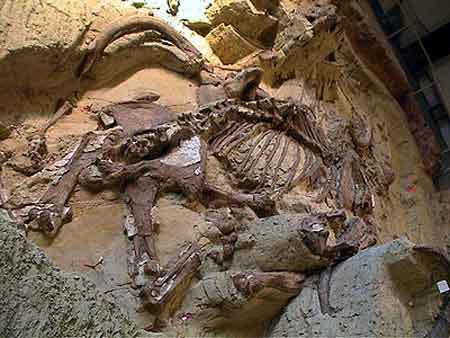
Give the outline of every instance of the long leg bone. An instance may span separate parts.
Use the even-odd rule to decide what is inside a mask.
[[[158,274],[160,270],[155,248],[154,241],[155,232],[153,228],[151,213],[153,205],[156,199],[156,195],[159,189],[159,181],[147,176],[142,176],[134,182],[126,185],[125,192],[129,199],[128,203],[133,215],[137,233],[132,236],[127,236],[133,240],[134,244],[135,255],[137,259],[137,264],[144,270],[154,274]]]
[[[124,164],[114,163],[107,160],[99,161],[97,169],[99,173],[104,175],[100,180],[107,186],[124,184],[124,191],[127,197],[127,203],[132,214],[125,219],[125,227],[132,246],[129,259],[130,264],[129,271],[136,287],[142,287],[146,280],[145,273],[157,274],[161,273],[154,243],[154,237],[155,233],[152,222],[151,211],[158,194],[165,189],[175,189],[182,192],[188,196],[195,196],[202,192],[202,187],[204,180],[204,175],[206,155],[206,145],[197,136],[181,142],[180,146],[160,159],[143,161],[133,164]]]
[[[144,288],[144,302],[151,312],[157,314],[159,319],[163,319],[173,314],[180,306],[186,292],[201,263],[198,248],[194,244],[190,244],[183,247],[181,251],[173,260],[169,262],[167,267],[162,275]]]
[[[207,195],[212,195],[216,199],[221,200],[225,202],[237,205],[246,205],[253,209],[258,213],[262,215],[272,215],[276,213],[275,207],[275,203],[269,196],[258,194],[249,194],[233,192],[228,192],[206,182],[205,181],[204,188],[204,193]]]
[[[88,146],[95,138],[94,133],[87,133],[84,137],[74,153],[70,161],[67,165],[67,171],[59,179],[57,183],[50,186],[37,205],[30,210],[29,215],[30,220],[34,226],[48,235],[54,236],[66,220],[69,210],[66,204],[78,181],[78,177],[81,171],[95,160],[96,156],[96,149],[89,149]]]
[[[57,110],[52,117],[48,120],[44,126],[43,130],[41,131],[41,135],[44,137],[49,128],[50,128],[61,118],[65,115],[69,115],[74,107],[74,106],[70,100],[70,99],[66,100],[62,103],[62,104]]]
[[[303,275],[294,273],[278,272],[269,273],[247,272],[242,272],[232,276],[233,282],[237,289],[248,298],[254,297],[259,294],[263,293],[264,289],[275,289],[290,294],[295,295],[302,286],[304,279]]]

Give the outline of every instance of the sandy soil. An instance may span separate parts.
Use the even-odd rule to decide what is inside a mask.
[[[113,192],[106,191],[99,194],[92,194],[77,188],[70,201],[74,214],[72,222],[65,225],[52,242],[39,233],[30,233],[30,238],[43,249],[56,264],[65,270],[78,272],[87,276],[104,291],[119,288],[112,293],[124,307],[132,318],[142,327],[147,326],[151,320],[151,315],[142,311],[140,305],[128,289],[117,287],[129,281],[126,262],[126,238],[123,234],[122,223],[124,211],[124,205]],[[97,122],[88,109],[90,105],[106,105],[117,101],[125,95],[127,91],[139,88],[148,88],[161,94],[161,104],[168,105],[174,113],[193,109],[195,102],[195,92],[197,85],[177,74],[163,69],[149,68],[133,73],[121,74],[101,88],[87,91],[71,114],[64,117],[48,131],[47,140],[50,158],[58,158],[74,144],[82,134],[97,129]],[[198,214],[183,207],[179,201],[168,198],[159,202],[158,221],[160,225],[157,241],[157,249],[163,263],[173,255],[180,244],[194,239],[194,226],[200,221]],[[0,149],[6,149],[16,154],[26,150],[26,136],[35,131],[46,122],[46,117],[34,116],[24,122],[18,135],[0,143]],[[6,186],[11,188],[20,184],[24,177],[6,168],[4,175]],[[94,264],[103,256],[103,264],[94,269],[85,266],[85,264]]]

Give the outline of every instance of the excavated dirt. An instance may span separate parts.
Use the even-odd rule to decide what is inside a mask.
[[[101,291],[115,290],[110,294],[140,328],[147,326],[152,318],[141,306],[129,289],[117,286],[129,282],[125,261],[126,253],[126,240],[122,228],[124,209],[123,204],[114,193],[91,194],[77,188],[70,202],[75,216],[73,221],[65,225],[53,242],[38,233],[31,233],[30,238],[43,249],[56,264],[65,270],[80,273],[93,281]],[[389,195],[377,199],[376,218],[380,226],[379,233],[382,241],[387,241],[405,234],[412,240],[421,243],[446,244],[446,238],[440,235],[441,228],[430,214],[429,201],[434,189],[430,180],[420,167],[421,160],[414,143],[397,108],[386,95],[367,91],[361,103],[364,111],[372,111],[373,124],[377,126],[375,133],[377,148],[385,149],[392,157],[393,168],[397,175]],[[71,115],[65,117],[49,130],[47,139],[50,156],[57,158],[71,147],[81,135],[96,129],[97,123],[87,108],[91,105],[106,105],[116,101],[127,91],[143,87],[151,89],[161,94],[160,103],[167,104],[174,113],[190,110],[195,106],[195,83],[169,71],[154,68],[141,70],[135,73],[119,75],[104,87],[86,92]],[[157,251],[163,263],[167,262],[182,242],[194,240],[195,235],[194,228],[203,221],[197,214],[182,206],[180,202],[172,198],[166,198],[159,201],[156,207],[158,211],[157,221],[159,232],[156,239]],[[26,149],[25,135],[46,121],[45,117],[33,117],[24,122],[22,135],[2,142],[2,148],[18,153]],[[273,92],[276,97],[298,97],[302,90],[300,84],[283,85],[279,90],[266,89]],[[4,173],[6,187],[12,187],[21,183],[24,177],[7,168]],[[95,264],[102,256],[104,262],[94,270],[85,264]]]
[[[126,265],[126,238],[123,233],[124,205],[112,191],[99,194],[93,194],[77,188],[72,197],[70,203],[75,216],[72,222],[65,225],[54,240],[49,240],[44,235],[34,232],[30,233],[30,239],[42,248],[55,263],[65,270],[81,273],[89,278],[104,292],[129,281]],[[80,136],[97,128],[97,122],[87,108],[91,105],[108,105],[122,98],[127,91],[139,88],[146,88],[162,94],[160,102],[170,107],[174,114],[182,111],[191,110],[195,103],[196,84],[175,73],[163,69],[149,68],[134,73],[120,74],[103,88],[87,91],[71,114],[65,117],[49,130],[47,139],[50,155],[56,157],[76,142]],[[158,205],[160,229],[157,240],[157,250],[164,263],[176,252],[177,247],[185,241],[190,241],[194,239],[193,227],[196,223],[196,215],[179,205],[178,201],[163,198]],[[140,311],[141,306],[134,295],[130,294],[129,288],[123,287],[111,293],[113,297],[127,310],[130,317],[141,327],[149,325],[151,317],[147,312]],[[24,178],[7,169],[4,175],[6,185],[11,188],[19,184]],[[2,146],[17,153],[25,149],[25,144],[8,141]],[[45,118],[36,118],[25,122],[31,125],[43,124]],[[95,264],[100,258],[104,258],[103,263],[94,270],[85,264]],[[167,93],[177,93],[172,96]]]
[[[64,273],[54,268],[38,249],[28,243],[8,226],[1,226],[0,237],[12,254],[3,258],[2,265],[7,266],[20,254],[25,261],[20,264],[21,272],[39,270],[43,276],[36,279],[56,278],[56,286],[41,296],[47,300],[53,298],[57,301],[49,311],[49,317],[64,318],[56,309],[78,299],[88,300],[87,304],[75,303],[74,307],[90,308],[79,315],[84,319],[92,315],[92,322],[112,322],[111,327],[87,327],[81,322],[79,332],[91,336],[96,329],[116,337],[134,336],[139,328],[147,327],[154,318],[144,309],[135,292],[129,287],[131,283],[126,264],[128,240],[124,234],[123,224],[126,207],[118,193],[108,190],[94,195],[77,186],[69,202],[73,210],[73,220],[64,225],[55,238],[51,239],[38,232],[30,232],[28,236]],[[389,166],[396,177],[388,190],[374,195],[374,222],[377,226],[379,242],[384,243],[403,236],[418,244],[427,244],[448,249],[450,235],[448,207],[449,194],[437,192],[424,167],[421,155],[408,127],[403,111],[389,92],[373,79],[359,59],[353,56],[339,59],[347,67],[357,67],[353,79],[343,80],[345,93],[333,89],[322,95],[322,107],[317,110],[319,123],[325,127],[336,115],[348,129],[356,111],[372,130],[372,149],[375,159],[386,168],[385,176],[390,177]],[[127,58],[138,55],[136,60],[145,60],[146,54],[142,50],[108,59],[98,78],[88,78],[71,114],[63,117],[47,132],[48,162],[60,159],[84,134],[98,129],[98,123],[92,111],[119,101],[128,93],[143,88],[159,93],[161,97],[157,103],[166,106],[174,118],[182,112],[191,111],[196,107],[198,83],[173,71],[141,64],[131,68],[123,67]],[[43,74],[35,84],[24,73],[2,101],[0,112],[5,110],[5,125],[15,121],[11,136],[0,142],[0,151],[11,157],[11,163],[20,166],[26,162],[27,138],[45,126],[49,112],[54,111],[55,98],[65,97],[73,88],[63,86],[73,80],[71,70],[65,69],[58,77],[52,68],[48,68],[48,54],[40,52],[39,66],[35,70],[35,74]],[[163,266],[175,255],[183,243],[198,240],[200,230],[210,227],[205,220],[206,207],[198,201],[194,203],[176,193],[166,193],[156,202],[152,214],[156,229],[156,250]],[[273,97],[282,99],[293,98],[312,106],[316,104],[315,91],[310,85],[320,86],[322,82],[336,84],[336,77],[325,59],[307,68],[300,58],[296,66],[306,70],[277,88],[264,83],[262,87]],[[93,1],[85,6],[95,10],[83,9],[83,20],[76,20],[62,31],[71,33],[70,38],[62,44],[68,48],[55,48],[60,56],[66,54],[69,68],[73,68],[77,62],[71,46],[80,30],[89,29],[85,45],[106,22],[126,13],[136,13],[135,9],[114,2],[114,6],[102,14],[100,21],[94,23],[94,30],[87,23],[105,8],[93,6]],[[27,309],[39,307],[39,300],[34,298],[14,315],[11,311],[4,318],[7,325],[0,328],[8,333],[7,337],[30,337],[36,326],[47,324],[30,316],[30,326],[25,328],[19,316],[26,317]],[[1,173],[7,196],[29,183],[30,179],[19,173],[7,164]],[[216,158],[208,158],[206,176],[221,188],[230,188],[226,177],[228,173]],[[8,291],[19,298],[16,282],[22,281],[22,277],[31,278],[25,286],[27,296],[32,295],[32,288],[41,285],[38,280],[33,286],[33,274],[16,275],[12,272],[5,281],[6,291],[1,298],[8,300]],[[303,212],[308,211],[299,200],[304,191],[302,186],[286,195],[281,212]],[[327,36],[318,38],[308,49],[309,60],[320,59],[335,42]],[[33,58],[33,53],[29,54],[19,46],[32,44],[33,34],[10,42],[8,46],[18,49],[18,55],[25,65]],[[268,324],[231,332],[229,336],[262,336]],[[176,336],[205,334],[193,327],[174,327]],[[58,38],[45,33],[38,46],[52,45]],[[64,335],[64,327],[57,328],[50,326],[44,332],[49,336]],[[17,10],[13,2],[9,1],[0,9],[9,14]],[[28,90],[30,94],[16,112],[12,107]],[[210,52],[203,39],[192,35],[203,52]],[[44,192],[47,184],[37,184],[30,190],[35,194]],[[301,2],[283,1],[285,8],[293,11]],[[104,300],[97,300],[96,292],[107,295],[113,305],[105,305]],[[45,26],[32,15],[28,24],[35,26]],[[5,72],[8,83],[13,83],[14,71]],[[49,83],[42,82],[45,74],[52,74]],[[0,54],[1,58],[9,65],[11,59]],[[7,33],[15,35],[16,24]],[[15,24],[27,20],[20,15]],[[119,64],[116,74],[113,70],[115,61]],[[32,14],[33,9],[26,7],[24,12]],[[217,62],[216,58],[208,54],[207,59]],[[174,26],[179,25],[178,19],[172,18]],[[14,330],[21,330],[23,334],[13,335]],[[305,86],[305,78],[312,81]],[[71,272],[81,275],[81,280]],[[62,19],[58,16],[59,26]],[[63,88],[53,92],[59,86]]]
[[[99,291],[91,281],[74,273],[63,272],[52,263],[41,250],[26,240],[24,236],[18,233],[13,224],[6,222],[4,218],[0,215],[0,244],[3,252],[0,258],[0,281],[2,286],[0,290],[0,305],[2,309],[0,313],[0,330],[2,337],[118,337],[150,337],[150,335],[140,331],[129,319],[109,294]]]

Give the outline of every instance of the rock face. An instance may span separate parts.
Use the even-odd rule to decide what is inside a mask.
[[[112,0],[101,2],[89,0],[82,4],[78,1],[53,1],[41,2],[37,4],[33,1],[18,2],[6,0],[2,6],[0,25],[0,44],[3,48],[0,54],[0,76],[3,80],[0,85],[2,89],[17,88],[43,89],[56,87],[73,78],[80,59],[80,50],[86,42],[93,38],[92,29],[98,29],[121,15],[127,15],[135,14],[136,10],[132,7],[123,5],[120,1]],[[34,70],[30,73],[27,68]]]
[[[47,167],[29,179],[37,184],[47,172],[52,178],[39,200],[28,203],[19,198],[10,198],[5,207],[27,229],[39,231],[49,237],[55,237],[64,224],[70,221],[70,196],[77,187],[96,194],[106,190],[117,190],[128,209],[123,224],[128,240],[127,267],[131,287],[136,290],[145,307],[161,321],[169,321],[181,306],[202,264],[212,259],[221,272],[228,269],[238,273],[202,275],[199,286],[220,283],[230,292],[222,294],[219,288],[217,297],[227,302],[236,317],[259,304],[272,308],[261,323],[266,323],[301,289],[303,276],[296,273],[311,274],[357,252],[373,242],[369,235],[374,233],[369,219],[372,211],[370,186],[362,178],[364,170],[357,155],[349,151],[360,143],[359,137],[347,144],[348,149],[335,150],[324,136],[324,128],[318,124],[313,109],[300,101],[273,99],[258,86],[262,77],[262,69],[251,67],[220,81],[222,97],[173,117],[165,106],[155,103],[160,95],[140,89],[121,96],[125,100],[98,108],[91,108],[92,113],[97,114],[104,126],[103,130],[86,133],[65,159]],[[169,192],[175,193],[191,202],[185,206],[209,219],[221,232],[217,239],[206,237],[212,242],[219,241],[222,252],[207,251],[207,246],[195,240],[185,245],[163,267],[156,248],[156,228],[154,208],[160,198]],[[267,218],[278,213],[284,196],[289,194],[295,187],[308,212],[296,215],[284,215]],[[206,178],[207,162],[214,156],[228,171],[224,185]],[[197,308],[205,303],[212,311],[222,312],[221,302],[209,299],[207,294]],[[211,216],[221,204],[238,206],[233,212],[217,213],[217,217]],[[252,218],[264,218],[249,225],[247,231],[243,219],[253,213]],[[336,208],[342,208],[359,221],[347,222],[345,212]],[[327,201],[324,191],[331,192],[334,198]],[[379,174],[367,172],[367,178],[375,178]],[[20,191],[27,196],[28,184]],[[327,243],[331,232],[335,243]],[[357,130],[364,134],[365,127],[360,125]],[[160,219],[159,224],[174,225]],[[238,262],[238,266],[229,265],[229,261]]]
[[[216,0],[212,4],[206,11],[206,15],[213,30],[208,34],[207,39],[211,47],[214,52],[224,64],[231,64],[237,62],[263,46],[271,46],[275,38],[278,27],[278,19],[270,15],[267,9],[276,7],[275,3],[258,2],[254,5],[250,0]]]
[[[404,239],[400,239],[381,246],[370,248],[335,267],[328,278],[328,283],[319,282],[318,278],[313,277],[306,281],[304,289],[287,307],[271,331],[270,337],[385,337],[424,337],[435,326],[434,317],[439,311],[439,297],[435,283],[442,279],[448,279],[449,274],[448,267],[437,255],[415,248],[414,244]]]
[[[280,3],[280,1],[278,0],[251,0],[251,1],[257,9],[264,10],[272,10],[277,7]]]
[[[275,317],[288,302],[301,289],[304,278],[302,275],[291,273],[260,273],[252,271],[242,272],[233,272],[227,271],[208,275],[200,282],[193,286],[186,298],[183,313],[190,313],[199,324],[203,326],[203,330],[233,326],[235,329],[261,325]]]
[[[249,55],[253,52],[257,50],[257,48],[240,35],[233,26],[224,24],[222,23],[211,31],[206,37],[207,40],[215,54],[217,55],[224,64],[232,64]]]
[[[15,225],[7,222],[4,217],[0,216],[0,294],[0,332],[2,337],[101,337],[151,337],[151,335],[139,331],[125,316],[117,305],[107,296],[99,293],[93,284],[85,279],[74,274],[66,273],[55,267],[41,250],[31,243],[15,229]]]
[[[346,20],[342,23],[347,37],[351,42],[356,53],[368,69],[379,78],[402,107],[408,120],[409,128],[415,139],[423,158],[423,162],[427,171],[431,173],[439,162],[440,146],[434,133],[425,121],[421,109],[416,101],[405,94],[413,91],[403,70],[377,22],[371,15],[365,14],[370,11],[370,5],[366,2],[346,1],[337,4],[340,13],[346,16]],[[382,64],[379,60],[385,60]]]
[[[325,58],[337,48],[337,43],[336,39],[333,35],[337,22],[336,7],[326,0],[307,2],[290,11],[286,11],[280,16],[279,31],[274,42],[273,51],[276,56],[273,65],[273,78],[271,82],[277,83],[281,80],[287,79],[295,74],[304,73],[304,65],[311,67],[318,61]]]
[[[113,25],[122,19],[128,20],[132,17],[139,17],[146,21],[150,20],[149,10],[136,8],[118,0],[97,1],[91,0],[85,2],[71,1],[60,2],[56,1],[40,2],[38,6],[32,0],[19,3],[7,0],[0,11],[0,77],[2,78],[0,100],[0,111],[4,120],[8,121],[30,112],[46,114],[54,112],[58,106],[58,100],[63,100],[72,95],[75,91],[82,92],[93,83],[98,84],[129,70],[152,64],[166,64],[170,70],[186,74],[196,70],[184,67],[190,58],[172,45],[155,43],[160,35],[154,33],[151,28],[136,29],[136,24],[132,30],[132,34],[129,38],[121,39],[128,27],[119,28],[119,32],[104,47],[96,59],[96,67],[89,67],[89,77],[81,78],[79,74],[85,64],[86,58],[100,32],[118,30]],[[138,22],[137,26],[144,27],[143,22]],[[171,32],[176,32],[172,27]]]
[[[223,23],[226,24],[230,24],[246,37],[256,40],[262,41],[266,39],[265,34],[276,28],[277,23],[277,19],[266,13],[255,8],[251,1],[247,0],[217,0],[213,2],[212,6],[207,9],[206,14],[214,26],[217,26]]]

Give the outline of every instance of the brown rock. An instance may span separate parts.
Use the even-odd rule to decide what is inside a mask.
[[[11,133],[11,129],[4,125],[5,124],[0,123],[0,140],[1,140],[5,139],[9,137]]]
[[[240,35],[231,25],[226,25],[222,23],[208,34],[206,38],[215,54],[217,55],[224,64],[232,64],[257,50],[258,49]]]
[[[336,39],[333,32],[338,20],[336,13],[336,7],[330,4],[328,0],[320,0],[313,2],[306,2],[293,9],[282,5],[271,10],[271,13],[278,18],[278,32],[273,42],[273,48],[269,51],[258,55],[260,65],[265,71],[264,82],[269,83],[273,85],[280,84],[285,80],[292,78],[296,74],[308,78],[308,72],[317,61],[324,58],[336,49]],[[321,68],[328,77],[336,71],[329,65],[326,70],[322,64]],[[313,75],[317,78],[317,74]]]
[[[202,36],[206,36],[211,30],[213,28],[211,23],[209,21],[205,20],[192,20],[186,19],[181,22],[187,27]]]
[[[279,6],[280,2],[279,0],[251,0],[251,1],[256,8],[260,10],[272,10],[278,6]]]
[[[75,90],[79,90],[80,83],[76,75],[83,67],[87,49],[94,41],[120,19],[132,17],[148,18],[148,10],[139,10],[120,0],[89,0],[81,2],[72,0],[64,1],[51,0],[36,4],[34,0],[25,0],[20,2],[7,0],[0,13],[0,79],[0,115],[4,116],[16,114],[35,113],[47,114],[53,111],[58,100],[72,95]],[[167,64],[170,70],[187,74],[192,68],[189,56],[175,47],[156,43],[157,37],[154,32],[147,31],[124,38],[120,38],[100,54],[91,72],[89,79],[84,78],[83,82],[95,81],[97,83],[110,80],[112,74],[118,74],[149,63]]]
[[[189,313],[206,328],[224,328],[229,325],[236,329],[254,326],[270,322],[288,302],[291,298],[300,292],[303,286],[304,276],[300,274],[285,272],[273,272],[269,273],[253,271],[232,272],[228,271],[209,274],[189,290],[182,309],[183,313]],[[240,335],[235,334],[229,336],[235,337]]]
[[[339,14],[344,16],[343,25],[346,35],[354,50],[365,65],[372,73],[377,75],[389,90],[394,97],[400,97],[409,91],[410,87],[406,76],[384,36],[382,31],[373,20],[370,15],[370,11],[358,2],[352,1],[343,1],[341,2],[335,1]]]
[[[263,42],[267,42],[267,35],[275,36],[274,31],[276,31],[278,20],[274,17],[266,13],[255,8],[251,1],[247,0],[215,0],[212,5],[212,6],[207,9],[206,15],[210,20],[214,27],[222,24],[231,25],[244,36],[248,38],[258,40]]]
[[[285,24],[286,28],[279,33],[274,43],[274,50],[279,52],[283,52],[286,54],[294,47],[298,46],[302,46],[303,44],[311,39],[313,35],[311,23],[303,16],[294,14],[290,16]]]

